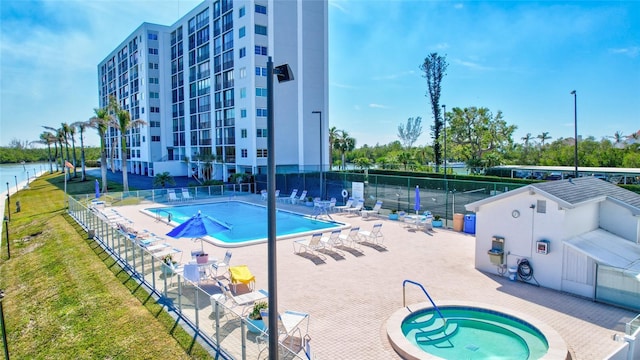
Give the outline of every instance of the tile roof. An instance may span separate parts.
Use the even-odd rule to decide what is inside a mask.
[[[532,184],[530,186],[566,202],[570,204],[575,205],[587,201],[605,197],[613,198],[639,209],[640,209],[640,195],[603,180],[592,177],[582,177],[577,179],[550,181]]]

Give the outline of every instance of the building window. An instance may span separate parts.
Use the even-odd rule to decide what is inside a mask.
[[[239,78],[242,79],[246,78],[246,68],[244,67],[239,69]]]
[[[260,67],[256,66],[255,69],[255,75],[258,76],[267,76],[267,68],[265,67]],[[265,50],[266,52],[266,49]]]
[[[268,154],[267,153],[267,149],[257,149],[257,154],[256,154],[258,158],[266,158]]]
[[[246,88],[244,87],[240,89],[240,98],[243,99],[241,98],[246,98]]]
[[[243,38],[246,34],[246,28],[244,26],[239,29],[239,38]]]
[[[266,97],[267,95],[267,89],[265,88],[256,88],[256,96],[261,97]]]
[[[242,58],[246,56],[246,49],[247,48],[243,47],[239,50],[239,58]]]
[[[158,38],[157,39],[157,34],[155,34],[149,33],[148,35],[148,39],[151,40],[157,40]]]
[[[266,138],[267,136],[267,129],[257,129],[257,134],[255,135],[259,138],[262,137]]]
[[[246,11],[245,6],[242,6],[239,10],[239,18],[243,17],[244,15],[245,17]]]
[[[241,129],[241,138],[247,138],[247,129]]]
[[[157,92],[150,92],[149,94],[149,98],[152,99],[158,99],[159,97],[159,93]]]
[[[149,48],[149,54],[156,55],[158,54],[158,49],[156,48]]]
[[[267,9],[266,6],[256,4],[255,7],[255,12],[258,13],[265,14],[267,13]]]
[[[267,35],[267,28],[266,26],[258,25],[256,23],[255,28],[255,34],[262,35]]]
[[[161,140],[160,141],[160,136],[153,136],[152,134],[151,139],[151,141],[154,142],[160,142]]]
[[[256,116],[259,117],[267,117],[267,109],[265,108],[257,108],[256,111]]]
[[[248,157],[248,153],[247,149],[241,149],[241,156],[242,158],[246,158]]]
[[[241,109],[241,118],[246,118],[247,116],[247,110],[245,109]]]
[[[267,55],[267,47],[256,45],[255,48],[255,54],[260,55]]]

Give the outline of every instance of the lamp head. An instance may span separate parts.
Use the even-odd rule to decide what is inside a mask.
[[[572,90],[570,94],[575,95],[576,95],[576,90],[573,90],[573,92]]]

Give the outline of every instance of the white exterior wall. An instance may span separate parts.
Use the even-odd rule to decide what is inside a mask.
[[[640,237],[638,232],[640,217],[634,216],[629,209],[627,209],[609,200],[600,203],[600,227],[614,234],[636,243],[640,243]]]
[[[559,210],[557,204],[539,195],[532,195],[527,192],[522,192],[488,204],[482,205],[477,213],[476,222],[476,256],[475,265],[477,269],[491,273],[499,273],[497,267],[491,263],[487,251],[491,249],[492,236],[499,236],[505,239],[504,245],[505,261],[509,267],[516,266],[519,259],[525,258],[529,261],[534,272],[534,276],[541,286],[556,289],[561,289],[562,248],[562,241],[565,235],[564,230],[565,210]],[[536,253],[536,244],[537,240],[548,240],[550,252],[545,255]],[[537,205],[537,200],[546,200],[546,213],[542,214],[537,212],[537,208],[530,208]],[[514,210],[520,211],[520,216],[515,218],[511,215]]]

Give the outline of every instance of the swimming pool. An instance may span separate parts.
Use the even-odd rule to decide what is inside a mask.
[[[396,312],[387,322],[387,333],[393,347],[406,359],[443,358],[451,359],[565,359],[567,355],[566,345],[557,332],[539,321],[522,314],[515,315],[510,311],[483,304],[466,304],[447,302],[441,302],[437,305],[446,320],[445,323],[429,303],[423,303],[404,308]]]
[[[166,219],[170,213],[172,222],[180,224],[199,212],[198,211],[230,226],[229,230],[217,233],[205,239],[219,246],[228,247],[242,246],[267,241],[267,211],[266,207],[239,201],[221,202],[163,207],[149,208],[142,210],[154,217]],[[343,223],[328,221],[307,216],[287,211],[279,210],[276,213],[276,232],[278,239],[300,236],[316,232],[322,232],[344,227]]]

